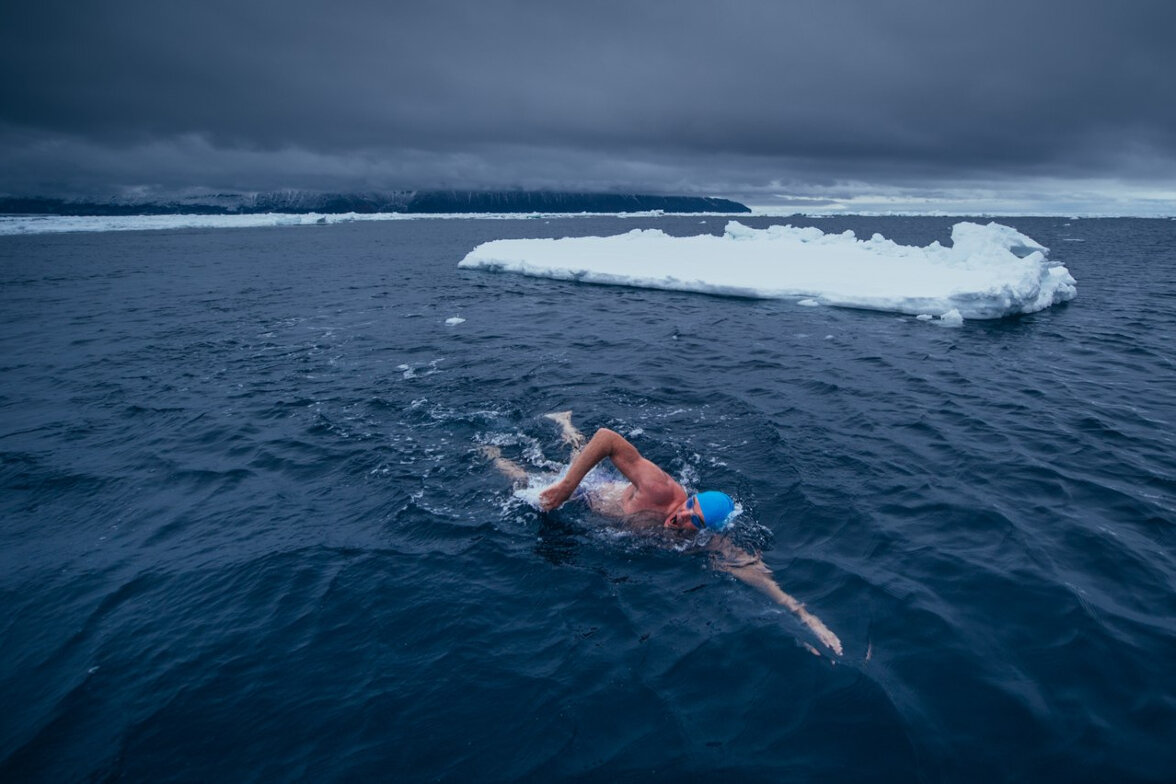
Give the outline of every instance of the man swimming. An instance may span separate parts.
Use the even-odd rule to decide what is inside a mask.
[[[661,468],[641,455],[635,447],[617,432],[601,428],[585,443],[583,435],[571,424],[571,410],[545,415],[561,426],[564,441],[573,449],[571,464],[562,478],[539,494],[540,507],[545,511],[552,511],[577,495],[585,476],[607,457],[629,482],[606,483],[580,495],[595,512],[623,520],[630,527],[643,528],[657,526],[684,535],[692,536],[704,529],[719,532],[730,526],[735,504],[729,496],[717,491],[690,494]],[[715,555],[715,566],[763,592],[797,616],[828,648],[842,656],[842,644],[820,619],[808,612],[802,604],[781,589],[760,556],[738,548],[724,536],[714,536],[705,544]],[[526,486],[530,478],[520,466],[502,457],[497,447],[486,447],[483,452],[501,472],[520,486]]]

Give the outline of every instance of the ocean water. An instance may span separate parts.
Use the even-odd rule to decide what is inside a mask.
[[[1176,776],[1176,362],[1176,221],[1004,219],[1050,249],[1078,280],[1077,299],[1028,316],[947,327],[894,314],[536,279],[456,267],[476,244],[498,238],[608,234],[649,227],[680,235],[722,231],[724,218],[650,217],[534,220],[455,220],[0,237],[0,781],[684,781],[1172,781]],[[585,431],[611,426],[692,488],[724,488],[744,506],[733,537],[760,551],[781,585],[842,638],[845,656],[812,655],[808,630],[762,595],[716,570],[698,547],[635,535],[574,505],[544,516],[522,503],[476,449],[492,443],[535,473],[554,471],[567,455],[545,413],[566,408]],[[808,223],[918,245],[947,240],[953,219],[844,217]]]

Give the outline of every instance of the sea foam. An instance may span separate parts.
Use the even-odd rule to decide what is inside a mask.
[[[958,223],[953,227],[951,245],[904,246],[878,235],[861,241],[851,231],[829,235],[814,227],[773,226],[757,230],[731,220],[722,236],[672,237],[659,230],[635,230],[618,236],[547,239],[496,240],[478,245],[459,263],[459,267],[512,272],[536,277],[753,298],[793,299],[812,304],[870,309],[915,315],[932,314],[948,319],[988,319],[1038,311],[1076,297],[1076,282],[1064,265],[1048,260],[1049,249],[1014,229],[1000,224]]]

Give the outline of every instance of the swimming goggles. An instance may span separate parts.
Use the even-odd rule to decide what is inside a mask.
[[[699,531],[703,530],[706,526],[700,514],[694,511],[697,494],[689,498],[686,504],[687,509],[691,510],[691,522]]]

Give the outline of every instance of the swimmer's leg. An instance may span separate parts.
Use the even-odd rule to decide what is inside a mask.
[[[483,457],[492,462],[495,468],[512,481],[516,488],[522,488],[528,485],[529,477],[523,468],[516,463],[501,456],[501,450],[496,446],[481,446],[478,451]]]
[[[584,436],[571,422],[572,410],[553,412],[544,415],[544,417],[553,421],[560,425],[562,438],[565,444],[571,447],[573,458],[584,447],[586,440]]]

